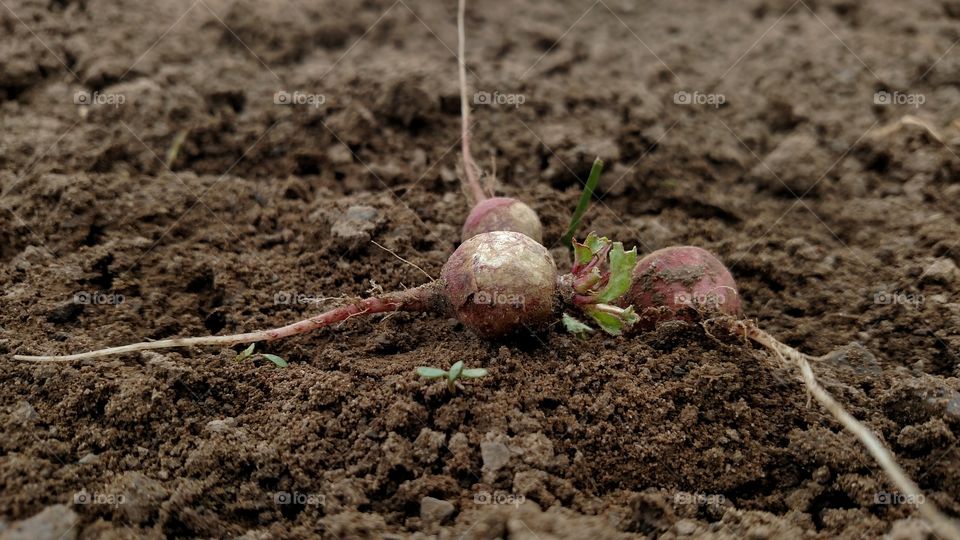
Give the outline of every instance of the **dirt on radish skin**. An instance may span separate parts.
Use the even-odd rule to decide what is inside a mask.
[[[661,249],[644,256],[635,266],[630,290],[618,301],[621,306],[632,305],[641,319],[638,328],[651,328],[659,322],[673,320],[695,321],[712,314],[738,316],[742,314],[740,295],[734,278],[718,258],[704,249],[693,246],[674,246]]]

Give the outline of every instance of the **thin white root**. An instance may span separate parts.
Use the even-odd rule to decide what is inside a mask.
[[[48,356],[14,355],[13,360],[37,362],[64,362],[89,359],[106,356],[146,350],[182,347],[213,345],[229,346],[234,344],[269,340],[270,336],[264,332],[251,332],[253,333],[222,336],[212,336],[185,338],[178,338],[137,343],[82,353],[61,356],[55,355]]]
[[[876,130],[873,135],[876,138],[883,138],[899,131],[906,126],[914,126],[919,127],[924,130],[938,143],[945,144],[945,138],[930,122],[922,118],[912,115],[904,115],[903,117],[891,123]]]
[[[850,414],[817,382],[809,361],[814,358],[782,343],[750,322],[740,322],[751,339],[766,347],[784,361],[790,359],[798,366],[808,390],[818,402],[861,442],[904,497],[917,501],[920,513],[929,523],[937,536],[951,540],[960,540],[960,528],[947,516],[940,511],[934,503],[924,497],[919,487],[911,480],[897,463],[894,456],[870,430]]]
[[[372,243],[381,249],[389,253],[402,262],[420,271],[424,275],[431,281],[436,281],[436,278],[434,278],[424,270],[424,269],[412,262],[407,260],[400,256],[394,251],[389,249],[375,241],[371,240],[371,244]]]
[[[473,159],[470,149],[470,107],[467,90],[465,55],[465,8],[466,0],[459,0],[458,11],[458,60],[461,101],[462,132],[461,139],[463,164],[466,181],[465,190],[471,199],[472,206],[487,198],[481,186],[479,179],[479,168]]]

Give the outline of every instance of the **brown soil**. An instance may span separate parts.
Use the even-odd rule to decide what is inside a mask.
[[[0,531],[37,531],[36,513],[76,516],[65,537],[326,537],[609,538],[621,536],[810,537],[927,536],[910,504],[881,504],[893,488],[858,444],[815,404],[810,406],[797,374],[750,345],[717,342],[698,327],[675,323],[631,339],[596,338],[587,344],[560,332],[503,343],[486,343],[446,318],[407,315],[361,320],[265,347],[291,363],[282,370],[265,361],[234,363],[231,350],[175,350],[73,364],[43,365],[12,362],[13,353],[73,352],[145,339],[242,331],[288,322],[322,309],[309,298],[356,296],[423,283],[422,273],[370,243],[372,239],[435,276],[456,245],[467,209],[458,181],[455,2],[368,0],[363,2],[5,0],[0,16]],[[954,517],[960,515],[960,409],[959,184],[960,164],[960,2],[738,0],[729,2],[500,2],[476,2],[468,9],[470,84],[494,97],[524,96],[522,106],[477,104],[474,153],[487,169],[495,158],[499,192],[530,202],[545,223],[545,244],[566,261],[559,239],[594,155],[610,164],[586,226],[646,251],[672,244],[695,244],[719,253],[739,282],[747,314],[786,343],[815,354],[840,351],[814,368],[832,393],[886,442],[929,497]],[[447,366],[458,358],[492,372],[454,394],[414,376],[417,365]],[[322,106],[274,104],[279,90],[325,96]],[[722,106],[674,103],[677,91],[724,102]],[[879,91],[922,105],[874,103]],[[80,90],[90,91],[92,104],[74,103]],[[169,171],[163,160],[182,137]]]

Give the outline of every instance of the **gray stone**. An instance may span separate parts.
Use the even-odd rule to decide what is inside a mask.
[[[0,540],[28,540],[43,539],[76,540],[79,531],[76,526],[79,518],[77,514],[66,505],[60,504],[48,507],[31,517],[14,523],[0,535]]]
[[[757,164],[750,172],[749,176],[755,181],[778,193],[787,194],[791,192],[796,196],[802,196],[809,190],[814,190],[823,183],[818,183],[830,163],[830,157],[813,136],[803,133],[796,133],[785,138],[774,150],[764,157],[762,163]]]
[[[941,257],[928,266],[924,271],[922,277],[922,281],[950,285],[960,276],[960,270],[954,262],[948,258]]]
[[[480,444],[481,450],[481,455],[483,463],[482,467],[484,471],[494,472],[505,466],[510,461],[510,450],[506,444],[496,441],[485,441]]]
[[[28,401],[20,401],[13,412],[13,418],[22,423],[31,423],[39,419],[39,415],[33,406]]]
[[[455,508],[453,504],[447,501],[442,500],[427,496],[421,499],[420,508],[420,517],[426,523],[441,523],[455,513]]]
[[[206,429],[214,433],[224,433],[233,429],[236,425],[236,421],[233,417],[228,417],[223,419],[216,419],[211,421],[206,424]]]
[[[159,505],[168,495],[166,490],[160,482],[141,473],[133,471],[125,473],[114,483],[114,491],[120,495],[117,499],[119,512],[131,522],[137,524],[146,523],[159,509]]]
[[[336,221],[333,225],[331,231],[334,237],[343,242],[354,244],[361,242],[367,242],[371,238],[370,233],[375,227],[378,216],[378,212],[376,208],[364,205],[356,205],[348,208]]]
[[[697,524],[693,521],[689,519],[680,519],[675,523],[675,527],[676,533],[680,536],[687,536],[692,535],[696,532]]]

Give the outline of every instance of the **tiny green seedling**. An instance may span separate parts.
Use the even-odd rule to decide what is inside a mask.
[[[437,379],[446,378],[448,387],[451,392],[455,391],[458,379],[476,379],[487,375],[488,371],[483,368],[476,368],[464,369],[464,361],[458,361],[448,370],[432,367],[418,367],[416,371],[418,375],[426,379]]]
[[[278,368],[284,368],[288,366],[288,363],[282,358],[276,355],[264,353],[259,354],[259,355],[275,364]],[[240,362],[254,355],[254,351],[256,344],[252,343],[235,357],[235,361]]]

